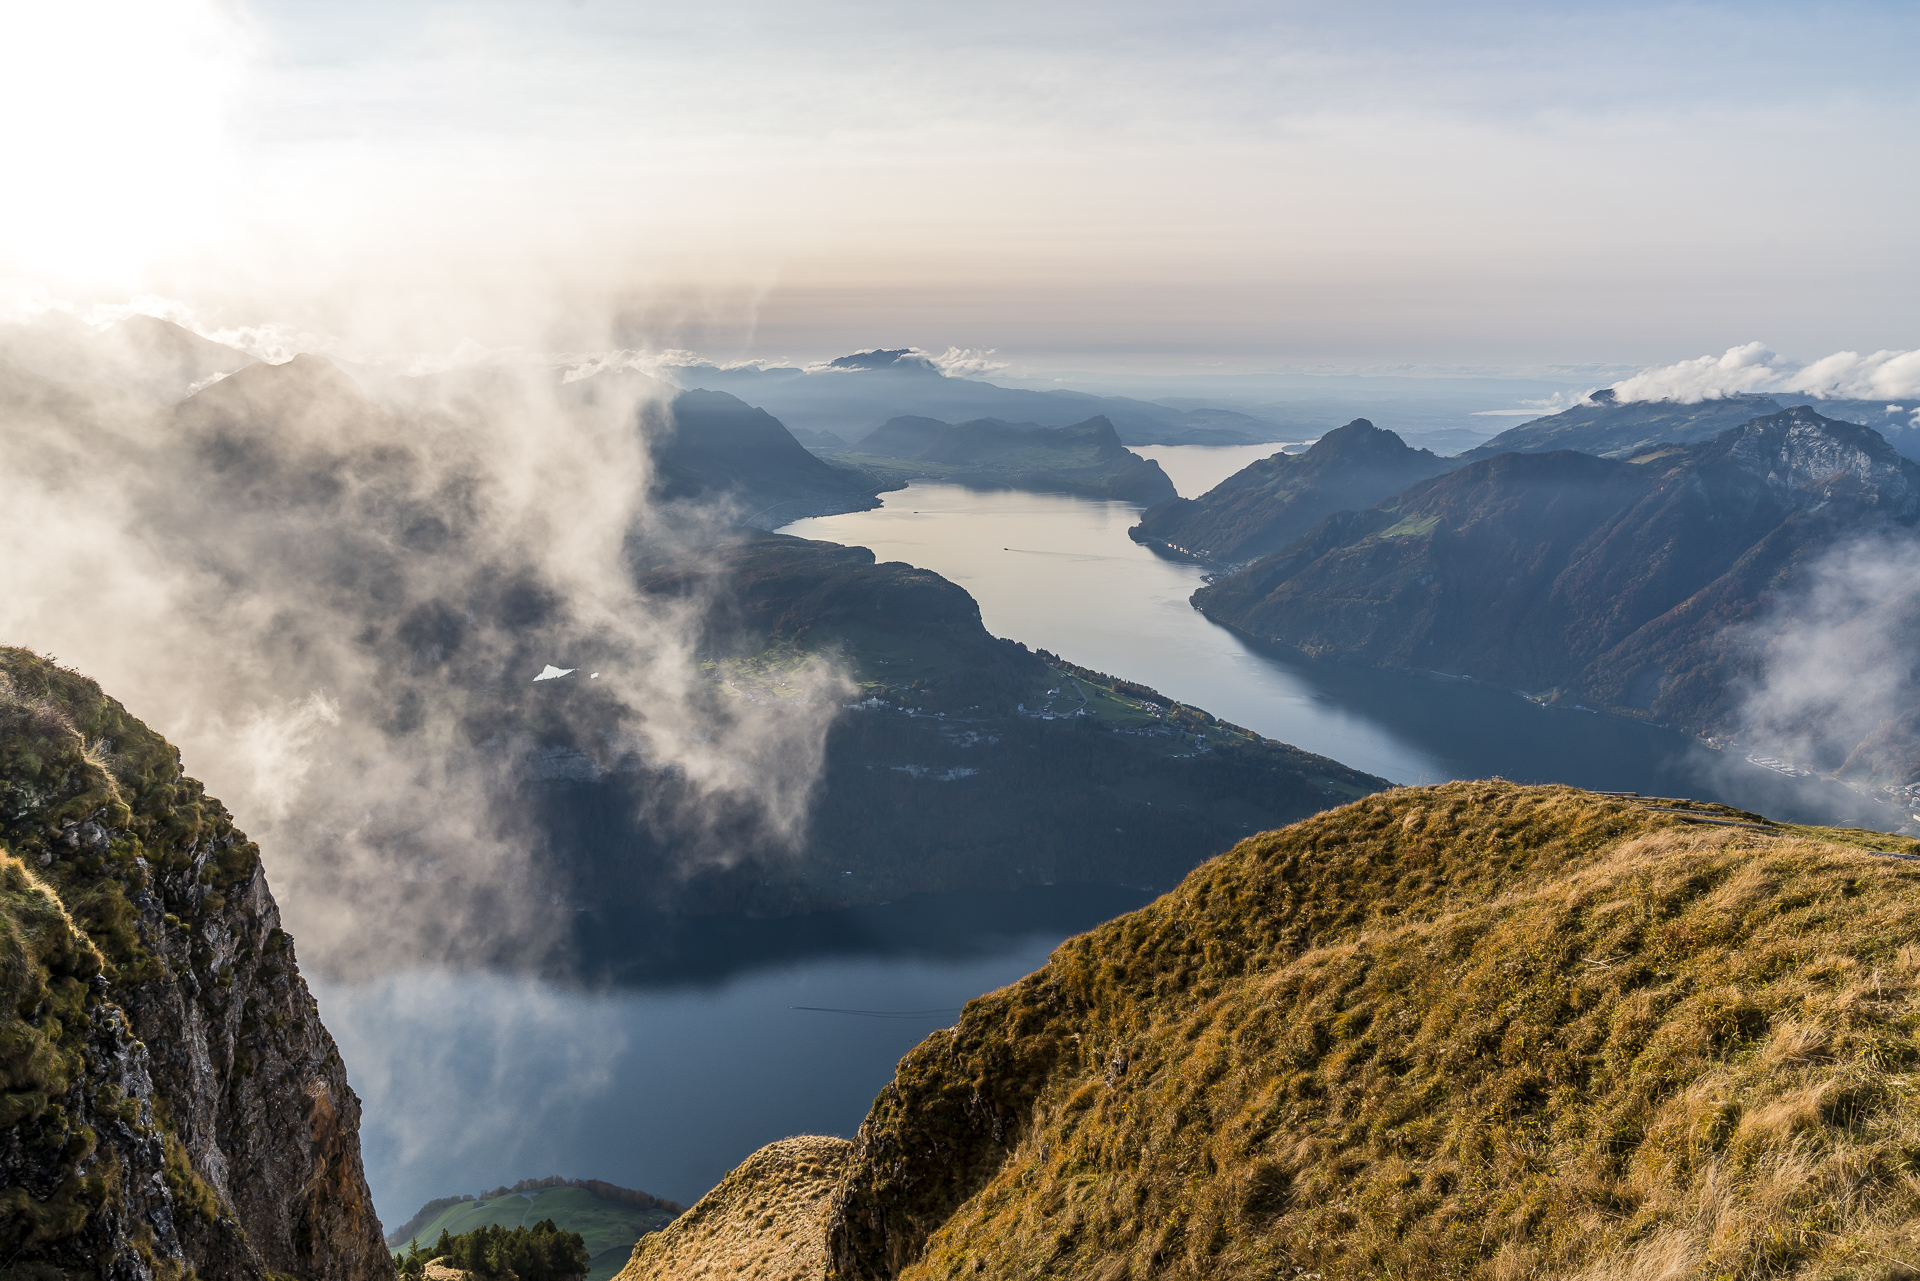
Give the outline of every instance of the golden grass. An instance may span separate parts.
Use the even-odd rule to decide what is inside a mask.
[[[1573,789],[1482,783],[1393,791],[1240,844],[1151,906],[1064,945],[1038,974],[970,1005],[960,1025],[913,1051],[867,1121],[830,1230],[833,1276],[929,1278],[1584,1277],[1920,1277],[1920,866],[1824,841],[1697,825]]]
[[[701,1277],[739,1281],[813,1281],[824,1273],[825,1216],[834,1190],[850,1156],[852,1145],[842,1138],[803,1135],[773,1143],[754,1153],[706,1196],[662,1230],[643,1237],[615,1281],[692,1281]]]

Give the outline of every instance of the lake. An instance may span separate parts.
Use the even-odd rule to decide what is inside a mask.
[[[1307,660],[1295,652],[1258,644],[1206,620],[1188,601],[1203,579],[1200,567],[1162,557],[1126,538],[1140,511],[1135,505],[1056,495],[919,483],[885,495],[878,510],[796,521],[780,532],[871,548],[881,560],[899,560],[936,571],[974,594],[988,630],[1101,671],[1125,677],[1263,734],[1404,784],[1488,776],[1722,801],[1793,821],[1883,823],[1900,817],[1834,782],[1790,778],[1707,748],[1692,737],[1627,719],[1534,703],[1513,692],[1431,674],[1391,672]],[[1183,494],[1201,490],[1278,446],[1156,446],[1136,451],[1159,460]]]
[[[723,918],[667,922],[628,917],[602,926],[637,936],[625,954],[644,958],[627,983],[583,987],[523,975],[420,970],[349,985],[308,977],[363,1103],[362,1153],[380,1217],[392,1230],[430,1199],[554,1174],[605,1180],[691,1205],[753,1149],[798,1132],[852,1135],[901,1056],[933,1030],[953,1023],[965,1001],[1029,974],[1066,938],[1145,903],[1149,893],[1118,887],[1067,887],[916,897],[896,903],[778,920]]]

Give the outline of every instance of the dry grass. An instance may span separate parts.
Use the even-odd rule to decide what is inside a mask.
[[[825,1216],[834,1190],[850,1156],[852,1145],[840,1137],[802,1136],[775,1142],[755,1152],[710,1193],[661,1231],[643,1237],[615,1281],[692,1281],[697,1278],[727,1278],[736,1281],[816,1281],[824,1272]]]
[[[1693,825],[1571,789],[1457,784],[1392,792],[1242,844],[1148,908],[1062,946],[1044,971],[970,1006],[960,1025],[913,1052],[868,1121],[830,1232],[837,1276],[1170,1278],[1341,1277],[1896,1277],[1920,1259],[1920,867],[1826,842]]]

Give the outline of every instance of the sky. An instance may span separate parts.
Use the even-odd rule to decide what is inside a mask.
[[[1105,3],[714,3],[133,0],[57,6],[3,0],[0,100],[13,194],[0,204],[0,309],[160,302],[210,328],[272,324],[356,351],[689,348],[720,359],[816,359],[874,345],[993,350],[1019,374],[1054,368],[1166,373],[1298,368],[1510,371],[1665,364],[1756,342],[1797,357],[1919,347],[1919,8],[1911,4]]]

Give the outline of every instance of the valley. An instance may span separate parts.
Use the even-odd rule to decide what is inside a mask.
[[[1218,1058],[1205,1026],[1242,1019],[1227,954],[1262,957],[1261,972],[1472,907],[1473,890],[1399,902],[1392,878],[1264,906],[1227,884],[1274,848],[1343,849],[1362,829],[1383,869],[1431,812],[1461,826],[1405,848],[1446,863],[1445,884],[1522,892],[1525,860],[1470,867],[1466,851],[1549,850],[1544,885],[1599,847],[1634,859],[1684,829],[1692,858],[1757,838],[1806,858],[1915,856],[1888,828],[1886,805],[1779,757],[1662,728],[1678,704],[1632,705],[1534,665],[1625,653],[1619,631],[1673,615],[1657,592],[1702,577],[1648,549],[1721,557],[1766,590],[1866,520],[1900,530],[1920,515],[1913,465],[1866,428],[1790,408],[1692,443],[1442,460],[1358,419],[1299,452],[1254,460],[1195,500],[1162,498],[1216,446],[1150,445],[1170,466],[1127,452],[1109,421],[1070,426],[890,419],[869,452],[803,447],[776,417],[722,392],[662,389],[627,373],[517,387],[597,441],[644,446],[647,516],[617,538],[616,574],[581,592],[564,565],[493,539],[470,495],[487,488],[431,452],[493,414],[500,385],[440,377],[366,394],[336,366],[306,357],[234,375],[166,412],[171,513],[150,543],[185,563],[219,563],[237,600],[281,572],[321,589],[288,618],[362,620],[329,654],[373,675],[344,707],[373,741],[438,753],[489,782],[479,810],[526,852],[471,898],[401,826],[381,835],[383,912],[416,915],[406,954],[354,957],[311,980],[368,1109],[334,1204],[428,1205],[403,1227],[430,1236],[547,1220],[583,1236],[591,1281],[776,1255],[810,1276],[940,1276],[969,1261],[1010,1274],[1065,1265],[1149,1276],[1175,1258],[1229,1275],[1279,1259],[1350,1273],[1354,1248],[1396,1258],[1361,1217],[1328,1237],[1324,1172],[1310,1161],[1207,1148],[1222,1188],[1169,1194],[1160,1150],[1197,1160],[1195,1139],[1080,1100],[1149,1083],[1179,1118],[1199,1106],[1164,1024]],[[1410,632],[1354,583],[1406,584],[1449,566],[1465,612]],[[1252,1091],[1208,1123],[1224,1134],[1257,1131],[1248,1099],[1279,1097],[1282,1027],[1234,1069]],[[1444,1171],[1420,1204],[1422,1249],[1471,1255],[1448,1226],[1468,1203]],[[534,1169],[582,1169],[673,1194],[677,1203],[604,1185],[506,1184]],[[1500,567],[1532,566],[1509,611],[1462,588]],[[943,1045],[952,1044],[992,1118],[949,1106]],[[1027,1186],[1072,1210],[1067,1235],[1028,1231]],[[1141,923],[1199,904],[1179,948],[1136,939]],[[1292,1122],[1342,1133],[1305,1103],[1339,1095],[1339,1070],[1300,1093]],[[112,932],[112,892],[73,896],[88,930]],[[1393,645],[1450,636],[1458,646],[1423,669]],[[1640,576],[1623,588],[1589,557],[1608,543]],[[1527,639],[1562,599],[1577,603],[1550,646]],[[796,791],[712,786],[745,768]],[[496,1192],[445,1201],[451,1168]],[[1578,1259],[1582,1241],[1540,1238],[1541,1260]],[[1376,992],[1373,1018],[1398,1026],[1413,1015]],[[1144,1153],[1136,1169],[1102,1164],[1111,1142]],[[670,620],[671,631],[631,644],[637,619]],[[16,379],[45,407],[75,393]],[[1584,581],[1618,618],[1579,612]],[[1314,1038],[1287,1082],[1333,1052]],[[607,582],[627,613],[594,622]],[[143,440],[106,414],[84,430]],[[1163,1228],[1147,1234],[1125,1206],[1149,1205]],[[1285,591],[1327,580],[1289,616]],[[1897,760],[1899,735],[1883,729],[1871,751]],[[1555,1119],[1576,1151],[1584,1112]],[[1292,634],[1284,618],[1353,633]],[[21,680],[61,682],[22,656]],[[932,1176],[904,1154],[944,1152]],[[767,1142],[802,1129],[843,1138]],[[1438,1032],[1433,1062],[1460,1057]]]

